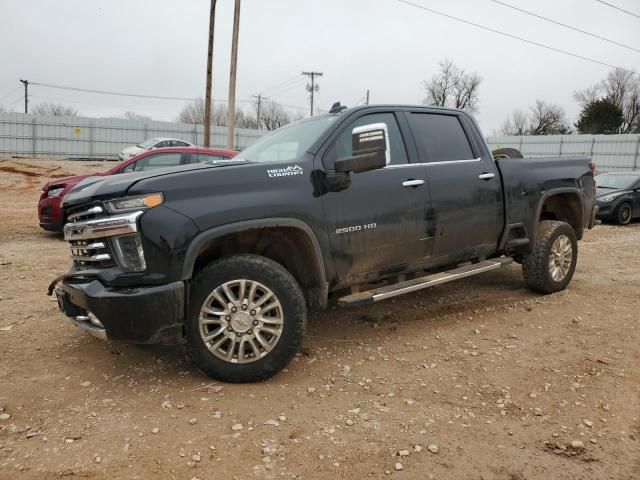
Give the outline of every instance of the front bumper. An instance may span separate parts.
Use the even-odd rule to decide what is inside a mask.
[[[38,208],[39,226],[44,230],[56,232],[61,232],[63,228],[62,212],[60,208],[60,197],[54,197],[50,198],[46,197],[46,192],[41,197],[38,204]]]
[[[159,286],[128,288],[117,288],[107,287],[94,278],[65,279],[56,290],[60,308],[75,324],[97,337],[112,340],[120,340],[133,343],[174,344],[181,342],[184,319],[184,282],[176,282]]]
[[[600,220],[607,219],[611,218],[613,216],[615,209],[613,204],[611,203],[602,203],[597,205],[599,209],[596,218]]]

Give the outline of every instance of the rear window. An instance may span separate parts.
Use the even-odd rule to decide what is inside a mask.
[[[414,133],[425,162],[441,162],[446,161],[469,160],[475,158],[471,146],[464,130],[457,116],[453,115],[422,113],[413,113],[411,116]]]

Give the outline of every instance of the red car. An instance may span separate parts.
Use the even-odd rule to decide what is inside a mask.
[[[117,174],[205,162],[213,162],[233,158],[239,153],[233,150],[212,149],[193,147],[173,147],[146,151],[113,167],[105,172],[92,174],[71,176],[51,180],[45,184],[38,204],[39,226],[45,230],[55,232],[61,232],[65,221],[60,204],[64,195],[85,178],[92,176],[107,176]]]

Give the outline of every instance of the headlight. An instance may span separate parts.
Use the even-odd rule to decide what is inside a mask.
[[[50,198],[55,198],[59,196],[61,194],[65,187],[54,187],[56,188],[49,189],[47,192],[47,197]]]
[[[105,205],[110,213],[121,213],[138,210],[142,210],[155,207],[163,203],[164,199],[162,193],[154,193],[145,195],[125,197],[105,202]]]
[[[601,202],[607,203],[612,201],[622,195],[624,195],[624,192],[620,193],[615,193],[600,197],[597,200]]]

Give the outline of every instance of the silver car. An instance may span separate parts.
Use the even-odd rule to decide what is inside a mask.
[[[192,144],[183,140],[172,138],[152,138],[141,143],[124,149],[119,153],[118,157],[120,161],[127,160],[143,151],[159,148],[193,146]]]

